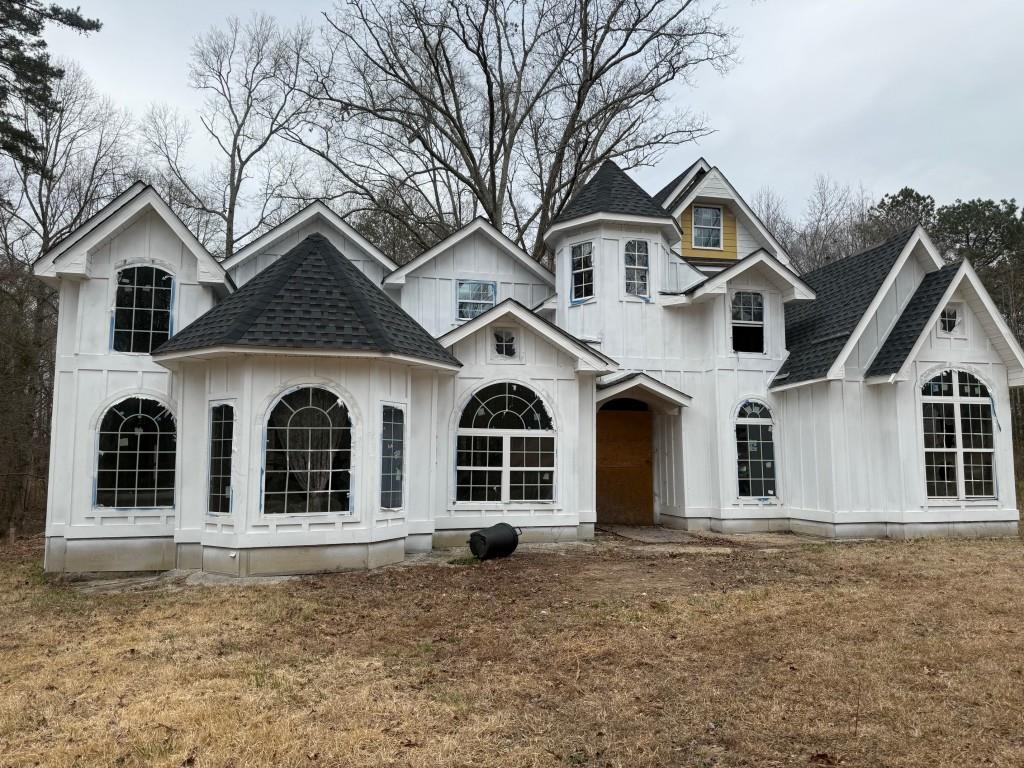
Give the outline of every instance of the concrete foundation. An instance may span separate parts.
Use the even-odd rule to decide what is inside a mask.
[[[582,538],[593,538],[594,533],[593,524],[585,524],[590,527],[584,529],[583,537],[579,534],[581,526],[553,526],[524,528],[520,529],[519,542],[524,543],[550,543],[576,541]],[[464,529],[449,529],[437,530],[433,535],[433,548],[448,548],[466,545],[472,532],[480,528],[476,527]]]
[[[405,555],[404,538],[380,542],[314,546],[235,549],[204,547],[202,567],[206,571],[235,576],[261,576],[302,574],[374,568],[401,562]]]

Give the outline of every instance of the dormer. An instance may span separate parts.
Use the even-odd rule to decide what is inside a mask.
[[[679,252],[682,257],[698,266],[718,267],[722,262],[741,259],[762,248],[787,266],[790,260],[781,245],[767,229],[720,170],[701,158],[659,191],[653,198],[677,221],[680,232]]]

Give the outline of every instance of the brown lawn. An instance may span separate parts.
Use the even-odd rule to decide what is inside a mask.
[[[40,541],[0,546],[0,764],[164,766],[774,766],[1024,766],[1024,548],[1019,540],[805,545],[764,552],[754,543],[709,552],[640,546],[604,538],[597,546],[529,549],[508,560],[480,565],[442,564],[303,578],[269,585],[158,587],[101,594],[42,578]]]

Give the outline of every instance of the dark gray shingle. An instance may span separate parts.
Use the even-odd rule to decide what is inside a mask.
[[[880,245],[852,256],[831,263],[801,276],[816,294],[816,299],[811,302],[786,306],[786,344],[790,354],[772,381],[772,386],[781,386],[824,377],[834,362],[889,273],[915,230],[909,230],[893,237]]]
[[[909,301],[873,361],[866,375],[871,376],[885,375],[897,373],[920,336],[942,297],[960,268],[960,262],[954,262],[926,275]]]
[[[242,347],[278,347],[283,349],[361,351],[400,355],[451,365],[460,365],[457,360],[322,235],[312,234],[236,291],[160,346],[153,354],[188,351],[221,346]]]
[[[635,182],[611,160],[607,160],[579,192],[571,199],[563,210],[552,223],[558,223],[598,213],[631,215],[671,219],[670,215],[660,206]]]

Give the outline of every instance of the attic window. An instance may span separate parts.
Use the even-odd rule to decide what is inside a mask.
[[[939,324],[939,329],[942,334],[947,335],[954,335],[960,330],[961,318],[959,308],[953,305],[950,305],[943,309],[940,315]]]
[[[472,319],[492,308],[495,304],[496,296],[496,284],[492,282],[476,281],[457,281],[457,319],[462,320]]]
[[[722,249],[723,231],[723,212],[721,206],[699,206],[695,205],[692,209],[693,227],[693,240],[692,244],[694,248]]]
[[[743,352],[764,353],[764,303],[763,294],[756,292],[738,292],[733,295],[731,312],[732,322],[732,347],[734,352]]]
[[[498,356],[505,358],[513,359],[517,357],[515,333],[510,329],[497,329],[494,331],[495,343],[495,351]]]

